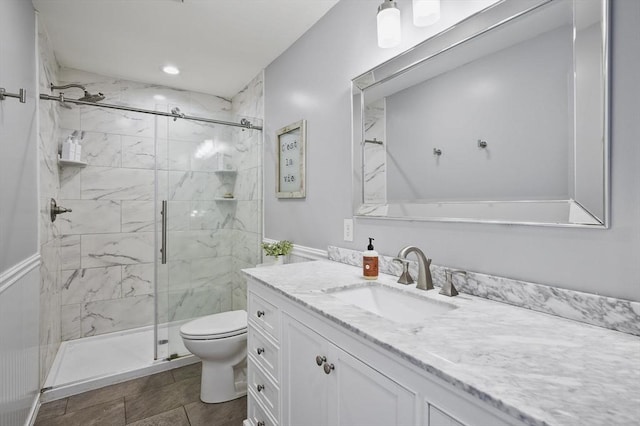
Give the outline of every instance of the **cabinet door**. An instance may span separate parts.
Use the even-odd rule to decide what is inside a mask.
[[[314,426],[327,425],[328,401],[328,382],[322,366],[318,366],[316,362],[316,356],[327,357],[327,341],[312,330],[290,317],[283,315],[283,338],[281,343],[282,357],[282,391],[283,395],[282,416],[282,425],[303,425]]]
[[[323,337],[298,321],[285,316],[283,323],[283,414],[283,425],[334,426],[368,425],[366,426],[415,425],[415,394],[329,342]],[[327,360],[319,366],[316,361],[317,356],[323,357]]]
[[[346,426],[359,425],[375,426],[402,425],[414,425],[416,416],[416,397],[415,393],[405,388],[361,361],[336,347],[331,354],[331,361],[335,360],[335,369],[330,374],[334,376],[335,384],[335,390],[330,392],[330,413],[329,424]]]
[[[464,426],[464,425],[445,413],[433,406],[429,405],[428,425],[431,426]]]

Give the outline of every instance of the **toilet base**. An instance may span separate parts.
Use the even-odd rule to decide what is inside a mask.
[[[232,400],[245,396],[247,392],[246,388],[238,392],[235,385],[234,366],[203,362],[202,368],[201,387],[200,400],[205,403],[220,403]]]

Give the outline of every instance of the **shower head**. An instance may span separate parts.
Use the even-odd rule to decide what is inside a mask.
[[[71,88],[78,88],[84,90],[84,96],[78,99],[79,101],[90,102],[95,103],[104,100],[105,98],[104,94],[100,92],[94,95],[91,94],[87,91],[85,86],[78,84],[69,84],[60,86],[56,86],[50,83],[50,87],[51,91],[56,90]]]
[[[78,99],[78,100],[83,101],[95,103],[101,101],[105,99],[105,97],[103,93],[99,92],[98,93],[93,95],[89,93],[89,92],[85,90],[84,92],[84,96]]]

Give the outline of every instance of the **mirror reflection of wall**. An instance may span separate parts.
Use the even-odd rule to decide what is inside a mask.
[[[387,97],[388,110],[392,112],[387,115],[388,155],[388,200],[487,200],[566,199],[572,196],[566,170],[569,162],[569,141],[573,141],[572,117],[573,95],[572,72],[572,26],[564,26],[461,66]],[[478,148],[477,139],[486,140],[486,148]],[[442,155],[433,156],[433,148],[442,150]]]

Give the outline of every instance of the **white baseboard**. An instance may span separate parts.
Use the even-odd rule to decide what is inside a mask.
[[[35,423],[37,416],[37,415],[42,404],[41,405],[40,398],[40,394],[38,394],[35,399],[32,405],[28,418],[26,419],[25,426],[33,426]]]

